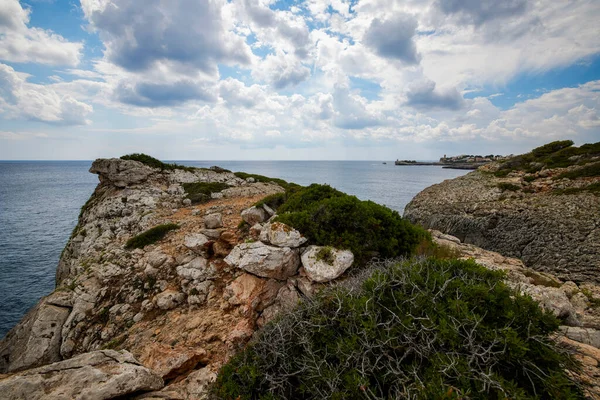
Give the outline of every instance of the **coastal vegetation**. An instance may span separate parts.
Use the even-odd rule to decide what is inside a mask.
[[[400,216],[398,212],[370,201],[363,201],[339,191],[327,185],[313,184],[303,188],[294,187],[291,191],[268,200],[273,206],[277,202],[283,201],[277,208],[278,216],[276,220],[291,226],[298,230],[307,238],[311,244],[351,250],[357,263],[363,265],[373,257],[389,258],[412,254],[422,240],[430,240],[429,235],[424,229],[411,224]]]
[[[151,156],[141,153],[134,153],[126,155],[119,157],[124,160],[131,160],[140,162],[152,168],[157,168],[161,170],[169,170],[180,169],[188,171],[192,171],[196,168],[184,166],[172,163],[165,163]]]
[[[219,182],[196,182],[192,183],[183,183],[182,185],[187,195],[187,198],[191,200],[192,204],[196,204],[205,202],[211,199],[211,194],[219,192],[226,189],[230,187],[228,184]]]
[[[267,183],[272,182],[277,184],[286,190],[294,187],[298,187],[300,186],[294,183],[290,183],[282,179],[276,178],[272,178],[261,175],[242,172],[236,172],[233,174],[240,178],[245,180],[251,177],[256,182],[262,182]]]
[[[534,149],[531,152],[513,157],[501,163],[499,169],[495,173],[496,177],[506,177],[510,172],[520,170],[530,173],[534,173],[544,168],[563,168],[575,165],[579,165],[583,166],[596,160],[600,157],[600,142],[574,147],[574,142],[570,140],[555,141]],[[600,163],[596,163],[594,168],[593,166],[583,168],[587,171],[582,173],[588,175],[580,175],[574,170],[572,176],[564,176],[571,179],[581,176],[600,176]]]
[[[170,231],[178,229],[180,227],[176,224],[171,223],[169,224],[162,224],[149,229],[129,239],[126,243],[125,248],[128,249],[133,249],[142,248],[150,244],[152,244],[164,238],[166,234]]]
[[[503,273],[486,269],[472,261],[458,260],[438,260],[430,258],[372,263],[369,269],[346,283],[327,289],[266,326],[245,348],[222,367],[213,389],[214,397],[222,399],[311,399],[318,398],[341,399],[357,398],[377,399],[400,398],[423,399],[567,399],[582,398],[579,389],[570,379],[565,369],[577,370],[577,366],[566,351],[558,347],[548,336],[558,329],[559,322],[550,312],[542,311],[532,299],[510,289],[503,281]]]

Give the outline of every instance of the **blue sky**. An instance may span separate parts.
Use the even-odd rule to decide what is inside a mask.
[[[0,5],[0,159],[90,159],[143,151],[163,159],[436,159],[442,154],[479,153],[519,153],[555,139],[573,139],[577,144],[600,141],[600,37],[595,26],[600,15],[600,3],[594,0],[565,2],[513,0],[496,1],[412,0],[206,0],[140,1],[128,0],[4,0]]]

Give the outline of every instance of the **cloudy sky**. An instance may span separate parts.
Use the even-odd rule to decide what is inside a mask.
[[[163,159],[195,160],[252,159],[434,159],[444,154],[478,153],[515,154],[555,139],[573,139],[577,144],[600,141],[600,0],[143,0],[0,0],[0,159],[90,159],[143,151]]]

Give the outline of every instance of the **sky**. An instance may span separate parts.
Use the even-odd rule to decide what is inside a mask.
[[[143,152],[165,160],[435,160],[445,154],[517,154],[554,140],[572,139],[577,145],[600,141],[600,1],[594,0],[167,0],[0,0],[0,159],[91,159]]]

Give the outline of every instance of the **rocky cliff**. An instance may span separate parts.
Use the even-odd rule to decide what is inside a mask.
[[[522,259],[527,266],[539,271],[549,272],[564,280],[600,283],[600,196],[592,190],[600,181],[600,177],[583,177],[578,179],[560,178],[566,172],[579,170],[583,167],[544,169],[533,174],[522,171],[513,171],[505,177],[496,177],[498,164],[484,167],[467,175],[432,186],[419,193],[406,207],[404,216],[412,222],[456,236],[464,242]]]
[[[264,324],[283,310],[293,307],[302,297],[310,297],[324,284],[343,277],[353,262],[352,252],[312,246],[301,233],[282,223],[270,221],[274,212],[268,205],[253,206],[265,196],[283,191],[282,187],[272,182],[256,182],[219,169],[155,168],[133,160],[103,159],[94,162],[90,171],[99,175],[100,184],[83,208],[79,221],[61,257],[56,275],[57,287],[53,293],[42,299],[0,343],[0,391],[8,399],[63,398],[101,399],[116,398],[196,399],[204,397],[220,366]],[[564,321],[563,340],[577,350],[587,367],[577,379],[591,384],[590,398],[598,398],[600,390],[597,386],[600,338],[600,290],[593,284],[562,282],[554,276],[529,269],[518,260],[508,258],[462,243],[456,238],[434,232],[435,242],[455,248],[461,256],[473,258],[485,267],[506,270],[514,287],[528,293]],[[207,188],[209,201],[193,204],[190,191]],[[162,226],[171,228],[144,245],[138,239]]]
[[[318,260],[300,256],[306,240],[300,233],[283,224],[266,222],[274,213],[268,206],[252,207],[255,203],[268,195],[284,191],[273,182],[257,182],[251,177],[244,179],[222,169],[154,168],[137,161],[118,159],[100,159],[93,163],[90,172],[98,174],[100,183],[81,211],[79,222],[61,256],[56,275],[56,290],[41,300],[0,343],[0,374],[27,370],[0,381],[0,389],[9,390],[11,398],[36,398],[33,394],[23,397],[22,382],[29,382],[31,393],[42,393],[55,398],[71,397],[65,387],[81,387],[81,381],[133,381],[120,390],[110,391],[103,397],[97,383],[83,398],[107,398],[163,388],[161,398],[197,398],[222,364],[238,346],[248,340],[256,328],[275,316],[280,310],[294,306],[301,297],[312,293],[318,285],[337,277],[352,264],[352,257],[342,252],[331,265],[320,265]],[[154,243],[143,246],[130,246],[130,240],[161,226],[175,227]],[[194,205],[186,189],[191,190],[218,188],[207,195],[211,200]],[[98,368],[108,375],[99,379]],[[119,356],[111,355],[112,349],[120,350]],[[304,272],[303,264],[316,278]],[[49,374],[58,378],[48,381]]]

